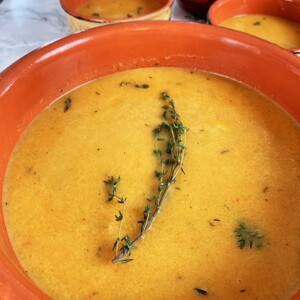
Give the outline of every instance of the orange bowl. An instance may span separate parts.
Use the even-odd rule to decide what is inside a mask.
[[[210,8],[208,12],[208,22],[214,25],[220,25],[224,21],[230,18],[241,15],[252,14],[262,14],[275,16],[284,18],[294,22],[300,23],[300,0],[276,0],[278,1],[270,0],[217,0]]]
[[[210,8],[208,14],[208,18],[211,24],[218,25],[225,20],[233,17],[238,15],[251,14],[266,14],[286,18],[290,20],[295,22],[299,22],[300,18],[300,0],[276,0],[278,1],[270,0],[217,0]]]
[[[66,13],[68,22],[71,30],[73,33],[93,28],[100,26],[107,25],[115,23],[119,23],[135,21],[156,20],[169,20],[171,17],[171,13],[174,2],[174,0],[156,0],[162,4],[162,7],[159,9],[150,13],[135,17],[123,19],[106,19],[95,16],[86,16],[76,12],[79,7],[87,2],[86,0],[60,0],[61,7],[63,8]]]
[[[2,143],[0,149],[0,187],[3,188],[3,180],[8,161],[14,146],[31,121],[54,100],[76,87],[105,75],[130,69],[163,66],[194,68],[228,77],[245,84],[263,93],[279,105],[300,123],[300,60],[292,55],[286,50],[250,36],[234,31],[212,26],[187,23],[163,22],[134,22],[102,27],[70,36],[31,53],[17,62],[0,74],[0,139]],[[37,288],[24,272],[13,251],[8,238],[2,211],[0,209],[0,294],[3,299],[27,299],[51,299]],[[293,298],[300,299],[300,293]]]

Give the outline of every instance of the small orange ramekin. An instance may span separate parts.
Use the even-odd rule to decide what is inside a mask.
[[[171,13],[174,2],[174,0],[156,0],[162,4],[161,8],[150,13],[135,17],[130,18],[114,19],[108,19],[102,18],[95,16],[91,16],[87,17],[78,13],[77,10],[80,6],[86,2],[86,0],[60,0],[61,7],[63,8],[67,15],[68,22],[71,30],[74,33],[96,27],[115,23],[119,23],[136,21],[159,20],[169,20],[171,17]]]
[[[217,0],[210,8],[208,12],[208,22],[214,25],[219,26],[221,22],[238,15],[255,14],[262,14],[275,16],[284,18],[294,22],[300,23],[300,0],[236,0]],[[298,55],[300,54],[300,49],[288,49]]]

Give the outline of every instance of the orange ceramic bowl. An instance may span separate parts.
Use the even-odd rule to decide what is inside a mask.
[[[0,74],[0,138],[1,142],[0,153],[0,188],[3,189],[3,180],[8,161],[14,147],[23,132],[34,118],[52,102],[62,95],[83,84],[105,75],[129,69],[162,66],[194,68],[228,77],[243,83],[263,93],[283,108],[300,123],[300,60],[288,51],[256,38],[234,31],[212,26],[189,23],[163,22],[133,22],[102,27],[70,36],[31,53],[17,62]],[[1,299],[20,300],[49,299],[26,275],[14,253],[9,241],[1,208],[0,213],[0,291]],[[300,292],[294,299],[300,299]]]
[[[299,22],[300,18],[300,1],[298,0],[236,0],[217,0],[210,8],[208,15],[209,20],[211,24],[215,25],[219,25],[223,21],[230,18],[238,15],[251,14],[266,14],[286,18],[290,20],[295,22]]]
[[[105,25],[116,23],[129,22],[134,21],[157,20],[169,20],[171,17],[171,13],[174,2],[174,0],[156,0],[162,4],[161,8],[151,13],[135,17],[123,19],[106,19],[94,16],[87,17],[78,13],[77,10],[80,6],[87,2],[86,0],[60,0],[61,7],[63,8],[66,13],[68,21],[70,28],[73,33]]]
[[[284,18],[295,22],[300,23],[300,0],[238,0],[217,0],[210,8],[208,12],[208,22],[214,25],[218,25],[222,22],[228,19],[239,15],[252,14],[262,14],[275,16]]]

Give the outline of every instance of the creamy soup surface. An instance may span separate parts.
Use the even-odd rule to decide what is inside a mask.
[[[35,119],[16,147],[11,158],[4,186],[4,211],[8,232],[14,249],[25,271],[41,289],[55,299],[258,299],[262,300],[287,299],[300,287],[300,164],[300,129],[296,122],[267,99],[251,89],[225,78],[190,70],[170,68],[151,68],[134,70],[107,76],[77,89],[51,105]],[[160,167],[153,151],[155,144],[152,130],[162,122],[162,92],[167,92],[173,99],[183,122],[189,129],[186,136],[185,174],[180,172],[163,205],[161,212],[149,231],[132,252],[132,261],[126,264],[111,263],[115,253],[112,249],[118,233],[119,224],[115,219],[121,206],[116,200],[108,202],[108,187],[103,181],[112,176],[121,178],[117,192],[128,199],[121,235],[127,234],[133,239],[140,231],[140,224],[145,206],[153,204],[145,199],[155,194],[157,179],[154,172]],[[238,233],[240,229],[249,239],[242,245]]]
[[[83,5],[78,8],[77,12],[85,16],[89,17],[110,18],[114,19],[121,18],[128,18],[135,17],[146,14],[150,13],[157,10],[163,6],[159,1],[155,0],[93,0],[89,0]]]
[[[232,18],[226,20],[220,23],[220,26],[236,30],[247,33],[266,40],[282,47],[290,49],[300,47],[300,23],[293,22],[284,18],[268,15],[252,14],[244,15],[236,16]]]

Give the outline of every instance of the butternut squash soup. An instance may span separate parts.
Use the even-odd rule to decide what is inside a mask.
[[[288,299],[300,286],[300,127],[294,120],[265,97],[243,85],[225,78],[197,71],[177,68],[152,68],[127,71],[107,76],[77,89],[55,102],[39,115],[21,138],[11,157],[5,181],[3,206],[8,233],[15,252],[25,271],[40,288],[55,299],[257,299],[261,300]]]
[[[287,19],[275,16],[268,15],[252,14],[247,15],[242,15],[233,17],[226,20],[220,23],[220,26],[236,30],[247,33],[266,40],[273,43],[285,48],[291,49],[300,47],[300,24]]]
[[[155,0],[89,0],[83,5],[78,8],[77,12],[84,16],[89,17],[95,17],[111,19],[118,19],[135,17],[146,14],[150,13],[157,10],[163,6],[159,1]]]

